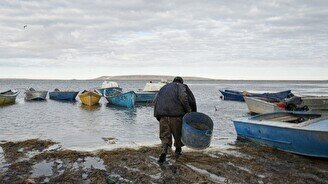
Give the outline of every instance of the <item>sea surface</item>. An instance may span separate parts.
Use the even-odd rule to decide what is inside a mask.
[[[84,80],[0,80],[0,91],[11,89],[19,89],[20,93],[15,104],[7,106],[0,107],[0,140],[11,141],[31,139],[31,138],[48,139],[58,142],[65,148],[90,151],[101,149],[111,149],[121,147],[128,147],[149,146],[160,144],[159,135],[159,123],[153,116],[153,107],[149,105],[138,105],[134,108],[130,109],[116,107],[108,105],[106,99],[102,98],[99,106],[93,107],[86,107],[81,104],[78,98],[76,102],[61,102],[48,99],[46,101],[28,102],[24,100],[24,90],[32,87],[38,90],[45,90],[52,91],[56,88],[63,90],[73,90],[82,91],[86,89],[94,89],[101,86],[102,81]],[[210,116],[214,123],[213,137],[211,147],[215,149],[217,147],[223,147],[234,143],[236,139],[236,133],[233,126],[232,119],[244,116],[248,116],[246,104],[241,102],[227,101],[221,101],[220,96],[219,89],[231,89],[252,91],[269,92],[273,92],[291,89],[294,94],[299,95],[328,95],[328,82],[278,81],[186,81],[193,92],[197,101],[198,111],[206,114]],[[147,81],[118,81],[120,86],[126,91],[142,89]]]

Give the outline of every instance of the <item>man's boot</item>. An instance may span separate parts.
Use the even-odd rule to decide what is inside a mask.
[[[166,161],[166,157],[168,149],[168,145],[166,144],[164,144],[162,148],[163,148],[163,149],[158,161],[160,164],[164,163]]]
[[[175,153],[176,157],[178,157],[182,155],[182,151],[181,146],[180,148],[176,148]]]

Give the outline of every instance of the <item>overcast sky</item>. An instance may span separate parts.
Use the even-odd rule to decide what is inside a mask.
[[[86,0],[73,1],[63,0],[40,0],[30,1],[0,0],[0,78],[15,78],[82,79],[93,78],[104,75],[149,74],[175,75],[208,77],[223,79],[328,79],[328,0],[295,1],[291,0],[274,1],[242,0],[238,1],[228,0],[196,1],[120,0],[96,0],[92,1]]]

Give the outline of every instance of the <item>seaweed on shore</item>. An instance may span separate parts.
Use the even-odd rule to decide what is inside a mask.
[[[13,162],[20,158],[24,156],[27,152],[35,150],[40,152],[45,149],[52,145],[56,144],[57,143],[50,140],[49,140],[29,139],[29,140],[14,142],[5,142],[0,144],[3,150],[5,158],[8,162]]]
[[[226,149],[210,149],[203,151],[184,151],[182,156],[176,159],[173,152],[169,151],[167,161],[162,164],[157,163],[158,156],[161,152],[160,146],[150,147],[143,147],[136,149],[126,148],[122,148],[114,150],[101,150],[97,152],[84,152],[60,149],[50,149],[49,146],[55,144],[53,141],[33,140],[26,141],[6,144],[3,148],[4,152],[11,161],[3,173],[0,173],[0,183],[23,183],[27,178],[31,178],[38,183],[154,183],[326,183],[328,180],[328,160],[308,158],[257,145],[237,141],[232,148]],[[30,150],[37,150],[36,154],[23,160],[16,158],[21,158],[20,152],[32,151]],[[46,174],[44,170],[50,170]]]

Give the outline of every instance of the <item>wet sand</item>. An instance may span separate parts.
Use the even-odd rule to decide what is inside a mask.
[[[250,142],[238,141],[228,149],[216,149],[212,148],[202,151],[185,151],[181,157],[176,159],[172,150],[169,154],[167,161],[162,165],[157,164],[157,158],[161,151],[160,147],[143,147],[136,149],[118,149],[109,151],[101,150],[94,152],[82,152],[62,149],[60,145],[52,141],[32,139],[20,142],[1,142],[0,157],[0,183],[23,183],[26,179],[31,178],[37,183],[328,183],[328,159],[318,159],[296,155],[265,147]]]

